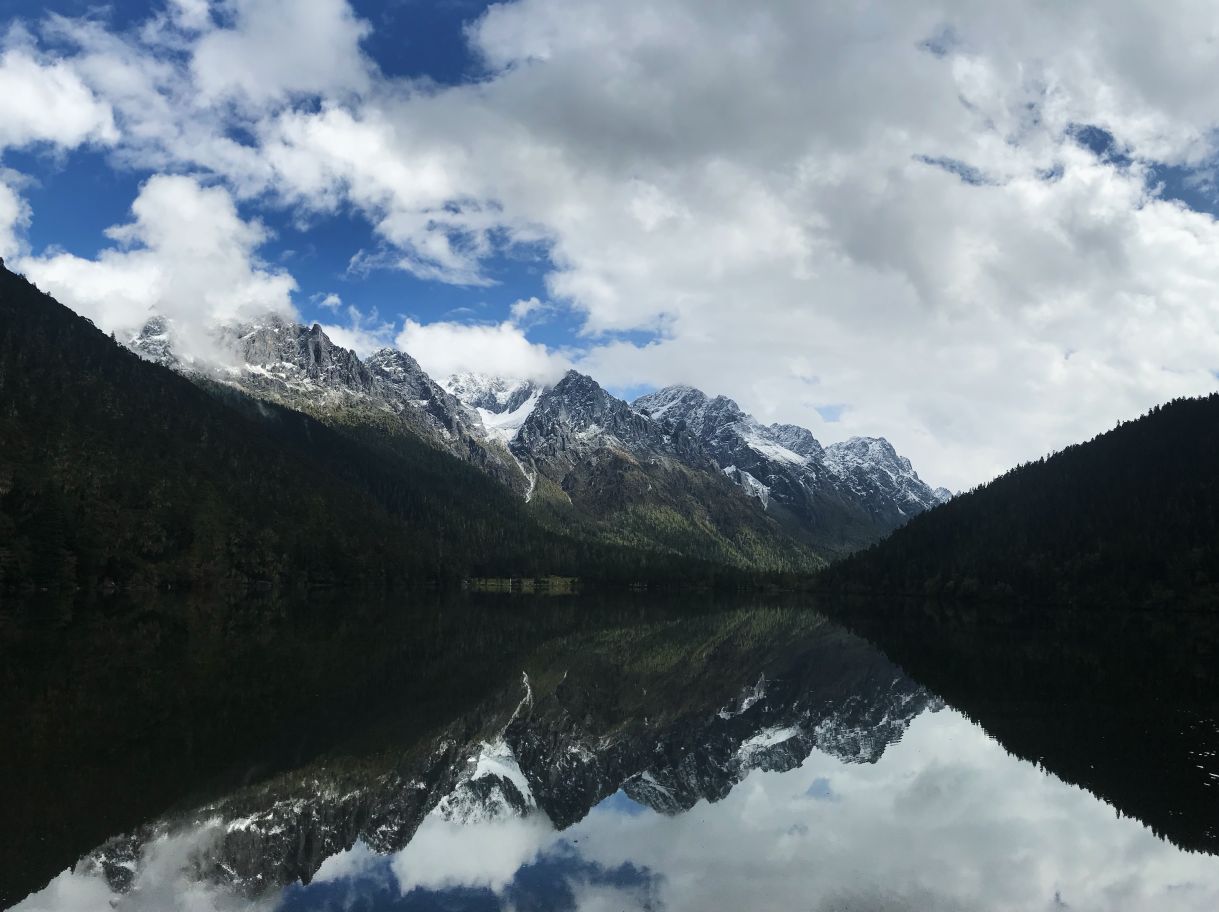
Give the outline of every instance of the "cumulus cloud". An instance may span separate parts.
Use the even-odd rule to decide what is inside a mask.
[[[354,351],[361,356],[365,356],[377,350],[393,345],[395,325],[388,321],[381,321],[376,310],[366,315],[356,307],[347,307],[347,324],[322,324],[324,332],[337,344]],[[325,300],[318,306],[326,306]],[[328,297],[338,298],[335,294]]]
[[[500,892],[511,882],[522,865],[532,860],[537,853],[557,838],[553,827],[543,814],[534,814],[524,817],[512,817],[471,825],[448,821],[436,815],[426,817],[409,844],[393,857],[392,868],[403,895],[417,888],[436,890],[460,886],[485,888]]]
[[[4,175],[0,170],[0,258],[11,258],[22,249],[21,236],[29,218],[28,206],[15,189],[3,181]]]
[[[519,299],[510,306],[510,314],[514,322],[520,323],[530,318],[536,318],[547,310],[548,306],[535,296],[525,299]]]
[[[553,382],[571,365],[567,358],[539,343],[531,342],[520,328],[511,322],[495,324],[475,324],[446,321],[422,323],[408,318],[396,339],[397,347],[413,356],[428,373],[435,377],[444,378],[456,372],[471,371],[517,379],[530,379],[542,382]]]
[[[46,886],[13,907],[12,912],[92,912],[109,909],[119,912],[267,912],[274,907],[275,897],[252,900],[198,880],[191,867],[221,833],[220,827],[209,825],[194,830],[156,837],[142,849],[131,888],[123,893],[112,892],[100,871],[66,870]]]
[[[18,46],[5,49],[0,55],[0,149],[44,142],[64,147],[73,147],[87,141],[112,144],[118,137],[110,106],[95,95],[70,66],[60,61],[43,61],[28,49]]]
[[[201,30],[208,27],[211,23],[211,17],[210,0],[170,0],[168,10],[174,22],[184,29],[195,30]]]
[[[103,328],[120,334],[135,332],[151,314],[167,317],[175,324],[183,353],[192,355],[191,345],[202,345],[209,329],[218,323],[276,313],[290,317],[295,313],[291,298],[296,286],[290,275],[259,262],[256,252],[268,235],[260,223],[242,220],[229,193],[221,187],[208,187],[187,176],[155,176],[144,184],[132,206],[133,221],[106,231],[113,244],[92,260],[64,252],[20,259],[19,266],[36,284]]]
[[[233,26],[207,31],[195,46],[192,67],[198,89],[209,99],[232,97],[260,104],[288,95],[338,94],[367,87],[371,67],[358,45],[369,32],[369,25],[358,19],[345,0],[232,0],[221,9],[232,12]],[[201,19],[195,4],[184,7],[195,23]]]

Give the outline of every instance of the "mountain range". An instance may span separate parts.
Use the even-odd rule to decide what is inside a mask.
[[[406,352],[385,348],[363,358],[335,344],[318,324],[308,326],[271,317],[253,323],[219,326],[207,341],[189,340],[188,349],[209,351],[208,359],[179,358],[173,325],[155,317],[126,343],[135,353],[208,386],[219,384],[297,410],[336,427],[374,429],[389,436],[412,435],[484,472],[529,504],[530,512],[552,527],[587,526],[604,540],[699,556],[719,562],[763,569],[811,568],[879,539],[912,516],[950,499],[947,490],[930,488],[884,438],[857,438],[823,447],[807,429],[789,425],[762,425],[729,399],[684,386],[668,387],[628,403],[611,395],[591,377],[571,370],[555,383],[466,373],[435,380]]]
[[[469,374],[433,379],[408,352],[385,348],[365,357],[334,343],[322,328],[272,316],[189,335],[156,315],[122,340],[107,336],[23,279],[0,266],[0,394],[3,398],[0,486],[0,587],[165,585],[205,580],[337,582],[545,575],[676,581],[728,574],[808,573],[877,540],[914,516],[948,499],[948,491],[931,489],[884,438],[857,438],[823,447],[806,428],[757,422],[729,399],[682,386],[665,388],[628,403],[574,370],[552,383]]]

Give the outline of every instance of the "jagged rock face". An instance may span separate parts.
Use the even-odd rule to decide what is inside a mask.
[[[712,398],[688,386],[672,386],[637,399],[632,405],[673,433],[691,432],[724,474],[767,509],[775,508],[791,515],[795,525],[822,547],[837,552],[849,551],[876,540],[912,516],[942,502],[941,497],[917,477],[909,461],[897,455],[884,439],[859,438],[824,449],[808,429],[782,424],[762,425],[724,396]]]
[[[817,441],[809,430],[795,425],[775,423],[769,426],[771,439],[780,445],[808,459],[815,459],[821,457],[823,450],[821,444]]]
[[[678,453],[673,438],[662,430],[656,423],[606,392],[592,378],[570,370],[559,383],[542,395],[513,440],[513,450],[520,455],[541,461],[572,458],[593,449],[609,447],[640,456]]]
[[[171,327],[165,318],[154,316],[147,321],[136,336],[127,343],[128,347],[146,360],[173,369],[179,366],[179,359],[172,349],[171,336]]]
[[[854,437],[844,442],[831,445],[824,450],[824,462],[863,503],[880,515],[895,506],[903,515],[910,516],[931,508],[942,502],[937,493],[918,477],[909,459],[899,455],[888,441],[882,438]]]
[[[263,322],[224,327],[220,331],[220,340],[234,350],[245,365],[258,369],[254,376],[272,383],[278,382],[291,389],[358,392],[369,395],[374,392],[375,383],[372,374],[353,352],[333,344],[318,324],[308,327],[272,316]]]
[[[571,370],[556,386],[537,397],[526,419],[509,443],[512,454],[538,478],[547,480],[574,509],[597,522],[609,522],[615,530],[627,529],[634,540],[662,550],[673,549],[743,566],[757,566],[758,553],[773,566],[812,566],[817,561],[805,544],[793,541],[772,519],[754,507],[722,474],[695,438],[683,429],[668,429],[606,392],[592,379]],[[756,552],[749,553],[741,543],[758,543]]]
[[[308,327],[273,315],[256,322],[222,326],[210,341],[218,363],[185,361],[174,353],[173,327],[161,318],[152,318],[128,346],[141,355],[190,376],[203,377],[238,388],[258,398],[267,399],[310,414],[322,420],[346,424],[368,422],[402,428],[461,459],[476,465],[514,489],[523,489],[525,479],[516,463],[496,440],[489,438],[478,415],[433,381],[410,355],[391,349],[381,349],[362,361],[354,352],[333,343],[318,323]]]
[[[506,446],[510,445],[538,401],[548,388],[531,380],[510,380],[467,372],[450,376],[443,387],[467,407],[474,410],[480,418],[483,436]]]
[[[403,409],[417,408],[434,418],[438,425],[454,435],[469,437],[481,436],[481,422],[458,399],[436,384],[410,355],[398,350],[386,348],[371,354],[365,363],[375,376],[392,391]]]

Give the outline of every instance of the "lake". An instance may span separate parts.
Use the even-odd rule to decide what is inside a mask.
[[[1219,780],[1210,641],[1198,635],[1173,651],[1165,644],[1183,624],[1119,618],[1089,638],[1065,616],[1044,624],[929,606],[819,606],[797,597],[415,595],[392,598],[333,593],[321,596],[21,602],[0,608],[5,739],[0,751],[2,905],[22,910],[150,909],[415,910],[805,909],[820,910],[1212,910],[1219,907],[1215,780]]]

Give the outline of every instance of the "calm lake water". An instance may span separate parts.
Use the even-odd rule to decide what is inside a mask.
[[[423,597],[390,601],[333,595],[324,598],[25,604],[0,610],[6,738],[0,753],[4,906],[18,909],[553,910],[1213,910],[1219,907],[1215,783],[1219,778],[1208,649],[1158,653],[1159,634],[1140,623],[1116,624],[1088,647],[1068,629],[912,612],[869,611],[856,636],[806,602],[759,598]]]

